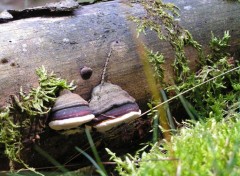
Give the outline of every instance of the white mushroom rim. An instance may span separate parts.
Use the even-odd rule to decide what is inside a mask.
[[[117,117],[114,119],[106,120],[94,126],[97,130],[97,131],[102,132],[102,133],[107,131],[114,127],[119,125],[123,123],[126,123],[135,119],[139,117],[140,117],[141,113],[141,110],[137,111],[139,112],[133,112],[133,111],[126,114],[122,116]]]
[[[75,128],[85,123],[90,121],[96,117],[92,114],[90,114],[88,115],[78,117],[68,118],[70,119],[57,120],[51,121],[49,124],[50,128],[54,129],[55,130],[64,130],[68,129]]]

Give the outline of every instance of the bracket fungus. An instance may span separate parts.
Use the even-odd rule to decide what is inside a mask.
[[[137,118],[141,115],[141,111],[134,98],[130,96],[127,92],[117,85],[116,85],[109,83],[104,82],[103,84],[100,84],[93,89],[91,101],[90,100],[89,106],[92,110],[95,117],[88,125],[92,126],[99,132],[103,133],[121,124],[126,123]]]
[[[92,114],[92,110],[90,109],[87,101],[86,101],[77,94],[73,93],[69,90],[65,90],[61,92],[61,94],[56,101],[54,106],[52,110],[51,117],[49,125],[51,129],[58,130],[64,130],[74,128],[76,128],[81,125],[92,120],[95,116]]]

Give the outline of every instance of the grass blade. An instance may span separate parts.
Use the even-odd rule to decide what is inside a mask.
[[[197,119],[200,120],[200,116],[199,116],[197,111],[196,110],[188,100],[187,100],[183,97],[189,109],[194,116],[196,120]]]
[[[106,173],[104,173],[100,166],[96,163],[92,157],[82,150],[80,148],[76,147],[75,148],[76,150],[82,154],[90,161],[100,174],[102,176],[106,176]]]
[[[40,146],[35,145],[35,147],[34,147],[37,152],[47,159],[61,171],[64,173],[65,173],[69,176],[70,176],[72,175],[68,173],[69,171],[57,161],[46,152],[39,147]]]
[[[157,112],[156,112],[153,118],[153,143],[154,145],[157,141],[158,143],[158,131],[159,119],[158,121],[159,117],[158,119],[159,116]]]
[[[170,127],[170,128],[175,130],[176,128],[174,123],[173,118],[170,111],[169,105],[170,104],[166,103],[166,108],[167,116]],[[164,102],[168,100],[167,96],[164,90],[160,89],[162,90],[160,91],[163,101]]]
[[[96,148],[92,138],[90,132],[88,128],[85,128],[85,130],[88,140],[89,143],[95,158],[98,164],[101,169],[102,172],[106,174],[104,175],[107,175],[107,173],[103,165],[99,156]]]
[[[190,107],[190,103],[184,98],[182,94],[181,95],[178,89],[176,89],[176,93],[178,94],[178,98],[179,98],[184,108],[189,116],[192,120],[196,120],[196,119],[192,111],[191,110],[191,106],[193,108],[192,104]]]

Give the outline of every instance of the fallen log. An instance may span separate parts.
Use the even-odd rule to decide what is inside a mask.
[[[80,7],[75,13],[75,15],[50,18],[34,17],[36,18],[21,19],[2,24],[0,26],[0,89],[1,93],[0,98],[0,106],[6,105],[6,102],[11,94],[16,94],[21,86],[27,91],[32,87],[37,87],[37,78],[34,73],[36,68],[44,65],[49,71],[53,71],[59,76],[70,81],[75,80],[78,88],[74,91],[89,101],[91,91],[101,80],[101,75],[106,58],[111,46],[113,50],[109,65],[107,78],[110,82],[120,86],[136,99],[142,110],[146,109],[146,104],[151,97],[149,88],[140,58],[138,50],[140,44],[136,38],[135,25],[128,20],[128,16],[133,15],[143,16],[145,13],[142,7],[138,4],[127,4],[121,1],[111,1]],[[233,54],[239,54],[240,19],[239,20],[240,5],[234,2],[229,2],[217,0],[213,0],[210,2],[193,0],[187,0],[179,1],[169,0],[177,5],[181,10],[180,24],[191,32],[194,38],[198,41],[207,49],[207,45],[210,39],[211,31],[218,36],[222,36],[224,30],[230,30],[231,40],[231,49]],[[105,147],[111,148],[115,151],[125,151],[131,147],[138,144],[150,134],[148,132],[151,126],[150,121],[145,119],[141,119],[135,122],[121,126],[105,136],[95,133],[92,135],[100,152]],[[51,154],[52,157],[63,163],[69,163],[76,154],[74,147],[79,146],[84,149],[88,148],[86,137],[82,134],[66,136],[47,129],[44,133],[40,135],[40,139],[37,143],[41,148]],[[165,74],[166,80],[170,80],[172,76],[171,65],[174,58],[174,55],[169,44],[165,43],[159,43],[155,33],[148,31],[142,42],[147,46],[154,50],[160,50],[166,57]],[[34,150],[32,144],[24,149],[22,154],[25,161],[32,166],[37,167],[49,166],[49,162]],[[87,80],[82,79],[80,75],[80,69],[84,66],[92,68],[93,74],[91,78]],[[194,67],[197,56],[190,47],[185,51],[189,57],[191,66]]]

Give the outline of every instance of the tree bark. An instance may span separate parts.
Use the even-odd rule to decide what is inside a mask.
[[[108,69],[107,79],[112,83],[120,86],[136,99],[142,110],[146,109],[146,104],[151,97],[149,88],[140,58],[138,49],[141,44],[139,39],[136,39],[135,24],[128,20],[128,16],[135,15],[144,16],[145,12],[141,6],[133,3],[131,6],[121,1],[109,1],[81,7],[71,16],[48,18],[39,17],[22,19],[5,23],[0,25],[0,107],[6,105],[6,102],[11,94],[16,94],[21,86],[26,90],[37,85],[37,78],[34,73],[36,68],[44,65],[48,71],[53,71],[59,76],[70,81],[74,80],[78,87],[74,92],[79,94],[86,99],[90,99],[91,90],[101,81],[101,75],[106,58],[111,46],[113,50]],[[173,2],[180,8],[181,12],[180,24],[191,32],[194,38],[201,43],[206,50],[208,50],[207,46],[211,36],[211,31],[217,36],[222,36],[225,30],[229,30],[231,36],[231,49],[235,56],[239,56],[240,20],[239,16],[240,12],[240,4],[236,2],[230,2],[219,0],[206,1],[190,0],[184,0],[180,1],[172,0],[168,0],[168,2]],[[93,134],[95,140],[100,148],[110,147],[119,151],[129,146],[139,144],[142,139],[149,135],[150,124],[148,120],[144,119],[140,119],[139,121],[128,124],[115,130],[112,134],[118,134],[122,136],[116,140],[116,136],[112,139],[109,135],[101,138],[98,134]],[[86,138],[78,135],[66,136],[50,131],[46,131],[41,137],[39,144],[41,148],[52,154],[54,158],[63,163],[67,162],[75,152],[74,148],[76,145],[87,149],[87,142]],[[174,59],[174,54],[169,44],[161,41],[160,43],[154,32],[148,31],[146,35],[140,38],[145,45],[154,50],[159,50],[164,54],[166,59],[165,70],[165,77],[166,81],[171,80],[172,74],[172,70],[171,65]],[[48,166],[50,164],[40,157],[40,155],[32,151],[29,153],[25,151],[24,157],[29,164],[36,167]],[[80,67],[87,66],[93,68],[93,76],[88,80],[83,80],[80,76]],[[190,60],[190,65],[193,69],[198,56],[191,48],[187,48],[186,52]],[[127,132],[132,135],[127,135]]]

